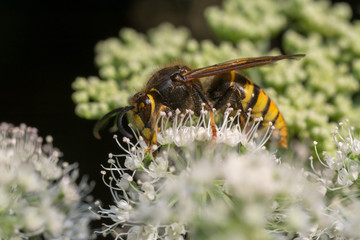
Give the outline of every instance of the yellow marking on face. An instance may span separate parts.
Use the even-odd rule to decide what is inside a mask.
[[[134,121],[137,128],[141,130],[142,129],[144,128],[144,124],[141,118],[138,114],[134,114]]]
[[[151,106],[151,115],[152,117],[155,109],[155,102],[153,96],[151,94],[147,94],[147,96],[150,100]]]
[[[139,109],[141,109],[145,106],[144,103],[141,102],[139,105]]]
[[[152,131],[150,131],[152,130],[148,128],[144,128],[141,132],[143,137],[148,140],[151,138]]]

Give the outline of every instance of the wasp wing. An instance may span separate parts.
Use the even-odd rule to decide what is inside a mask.
[[[305,54],[296,54],[292,55],[268,56],[249,58],[244,58],[232,60],[202,68],[191,70],[183,74],[183,78],[185,82],[191,81],[195,79],[219,74],[227,72],[260,66],[270,64],[280,60],[287,59],[295,59],[297,60],[305,56]]]

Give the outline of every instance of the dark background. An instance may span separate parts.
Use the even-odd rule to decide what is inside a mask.
[[[74,115],[74,105],[71,99],[72,90],[71,84],[77,76],[88,76],[97,75],[97,70],[94,64],[94,46],[98,41],[111,37],[116,37],[121,27],[130,27],[143,32],[165,21],[171,22],[177,26],[183,25],[190,28],[194,37],[198,39],[215,38],[207,27],[203,15],[203,10],[207,6],[220,4],[220,0],[201,1],[181,0],[130,0],[126,1],[104,0],[85,0],[81,1],[48,1],[48,3],[36,3],[32,1],[0,3],[0,122],[9,122],[16,125],[23,123],[38,128],[40,136],[53,135],[55,144],[64,154],[63,160],[70,162],[79,162],[81,172],[97,182],[93,194],[97,199],[101,199],[105,206],[112,203],[112,199],[107,188],[101,183],[100,164],[106,164],[108,153],[120,151],[109,134],[99,142],[92,135],[92,129],[95,122],[82,119]],[[350,1],[355,12],[359,13],[359,3],[355,0]],[[358,14],[354,15],[359,18]]]

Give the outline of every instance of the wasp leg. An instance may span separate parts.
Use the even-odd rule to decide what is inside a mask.
[[[162,105],[162,107],[161,105],[156,113],[156,117],[155,120],[152,124],[152,129],[154,129],[154,131],[151,138],[149,142],[147,143],[148,147],[149,148],[145,149],[145,153],[150,153],[152,149],[153,146],[157,144],[157,133],[160,129],[160,128],[157,124],[157,120],[159,119],[161,111],[162,112],[168,113],[172,110],[168,107],[164,105]]]
[[[230,86],[225,92],[223,96],[217,100],[216,101],[214,104],[214,108],[216,109],[220,109],[227,105],[227,104],[232,102],[231,100],[233,95],[236,94],[238,94],[240,98],[241,94],[237,88],[233,86]],[[241,104],[236,104],[235,109],[240,109],[243,113],[243,108]]]
[[[210,111],[210,121],[212,132],[212,140],[214,143],[217,137],[217,132],[215,122],[213,107],[212,105],[207,98],[203,93],[199,87],[197,85],[193,84],[192,83],[192,87],[195,89],[199,96],[204,102]]]
[[[162,105],[159,109],[156,116],[156,121],[154,123],[153,129],[155,130],[156,128],[156,131],[154,133],[151,141],[152,145],[156,144],[157,142],[157,133],[160,129],[159,122],[157,125],[158,120],[160,116],[160,113],[163,112],[167,113],[171,111],[172,110],[168,107],[164,105]]]

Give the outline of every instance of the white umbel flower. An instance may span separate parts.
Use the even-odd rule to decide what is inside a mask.
[[[86,196],[92,188],[84,179],[77,185],[78,172],[77,165],[59,161],[60,152],[52,146],[52,137],[47,137],[44,145],[42,138],[37,135],[37,129],[29,127],[22,123],[18,128],[6,123],[0,123],[0,233],[0,239],[90,239],[89,224],[92,218],[91,214],[88,210],[89,205],[84,202]]]
[[[195,118],[191,110],[182,115],[179,110],[169,114],[161,113],[158,121],[159,129],[157,130],[158,144],[149,149],[144,147],[141,137],[136,136],[137,142],[133,143],[123,137],[123,144],[115,137],[118,144],[125,154],[110,154],[109,166],[102,171],[104,182],[110,188],[115,204],[107,208],[100,207],[96,214],[104,219],[111,219],[113,223],[104,225],[104,229],[98,233],[112,234],[118,239],[181,240],[186,239],[270,239],[277,236],[290,239],[295,235],[310,236],[327,223],[321,214],[325,208],[323,197],[317,185],[308,181],[305,172],[285,164],[279,164],[279,159],[265,150],[264,145],[273,131],[271,125],[260,138],[257,132],[261,120],[256,120],[246,126],[241,126],[238,118],[240,113],[228,108],[224,114],[223,121],[217,127],[218,136],[214,143],[209,118],[209,113],[203,110],[199,118]]]
[[[195,140],[200,141],[207,141],[212,140],[212,132],[209,115],[208,111],[204,109],[204,103],[203,108],[200,113],[200,117],[196,118],[195,119],[193,110],[188,110],[184,113],[182,113],[178,110],[176,110],[174,115],[171,111],[167,115],[165,112],[161,112],[157,122],[161,129],[157,133],[157,140],[160,145],[165,145],[174,143],[177,146],[190,146]],[[229,107],[224,111],[222,122],[216,126],[217,133],[216,144],[224,143],[230,146],[236,146],[240,144],[244,146],[248,149],[257,150],[261,149],[269,139],[274,129],[270,121],[266,130],[261,133],[258,130],[262,122],[262,118],[255,119],[250,123],[251,108],[246,114],[248,115],[246,123],[242,125],[240,120],[241,110],[235,111],[233,108]]]
[[[310,160],[312,171],[308,173],[312,180],[314,180],[322,187],[324,195],[328,202],[326,214],[330,222],[329,227],[317,232],[312,237],[319,238],[325,236],[334,239],[360,239],[360,232],[358,227],[354,227],[360,225],[360,214],[359,185],[360,160],[359,143],[359,138],[354,135],[354,127],[350,126],[348,119],[344,123],[340,122],[333,132],[333,140],[337,148],[336,154],[329,154],[324,151],[321,157],[318,153],[317,142],[314,142],[317,162],[311,157]]]
[[[346,188],[354,184],[354,182],[358,180],[360,169],[360,162],[359,158],[360,152],[359,150],[360,146],[360,141],[354,136],[354,127],[350,126],[347,119],[345,122],[346,128],[344,127],[344,123],[340,122],[338,126],[335,127],[333,134],[333,140],[337,147],[336,156],[331,156],[324,152],[323,153],[323,159],[319,154],[317,150],[317,142],[314,141],[315,150],[318,161],[323,169],[319,170],[315,168],[312,157],[310,157],[311,164],[313,172],[312,173],[314,178],[323,183],[326,188],[330,190],[337,190],[342,188]]]

